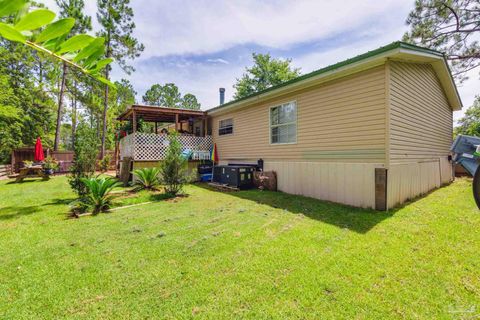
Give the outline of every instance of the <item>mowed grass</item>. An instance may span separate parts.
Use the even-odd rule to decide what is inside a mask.
[[[74,199],[65,177],[56,177],[47,182],[38,181],[19,184],[0,183],[0,319],[71,318],[132,319],[221,319],[230,318],[275,319],[295,318],[300,319],[446,319],[467,318],[480,314],[480,215],[472,199],[470,180],[461,179],[395,211],[379,212],[358,209],[282,193],[251,191],[220,193],[199,185],[188,186],[188,197],[165,200],[143,194],[141,198],[154,203],[118,209],[109,214],[66,220],[67,203]]]

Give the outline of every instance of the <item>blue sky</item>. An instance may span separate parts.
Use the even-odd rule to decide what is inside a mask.
[[[178,85],[182,93],[194,93],[202,105],[202,110],[218,105],[218,87],[225,87],[227,100],[232,98],[235,79],[241,76],[246,66],[251,65],[251,52],[269,53],[278,58],[291,58],[295,67],[300,67],[303,74],[379,47],[400,39],[407,28],[405,20],[415,1],[395,0],[332,1],[312,0],[244,0],[240,1],[194,0],[163,1],[159,0],[130,0],[135,14],[136,31],[135,36],[147,47],[141,57],[131,63],[137,70],[131,75],[123,74],[118,68],[114,68],[113,79],[118,80],[123,77],[130,80],[138,93],[137,100],[141,103],[141,96],[152,84],[172,82]],[[471,105],[480,83],[477,70],[459,89],[465,106]],[[86,12],[95,17],[96,1],[86,0]],[[53,0],[45,0],[46,4],[54,10]],[[464,112],[455,112],[455,119],[459,118]]]

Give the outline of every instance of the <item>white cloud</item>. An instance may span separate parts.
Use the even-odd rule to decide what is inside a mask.
[[[228,64],[230,63],[226,60],[221,58],[216,58],[214,59],[207,59],[206,61],[211,63],[218,64],[218,63],[223,64]]]
[[[361,26],[370,21],[374,23],[375,16],[382,15],[390,16],[411,7],[411,3],[404,1],[387,0],[383,1],[373,0],[358,1],[346,0],[341,3],[334,1],[303,0],[291,1],[269,1],[247,0],[238,1],[202,0],[192,1],[182,0],[173,2],[169,1],[154,1],[142,0],[132,2],[136,15],[136,23],[143,42],[147,44],[143,58],[187,53],[202,54],[220,51],[236,45],[250,43],[277,48],[287,48],[294,44],[334,36]]]
[[[204,109],[218,105],[218,87],[225,87],[227,100],[232,98],[234,80],[243,73],[245,66],[251,64],[248,50],[234,50],[237,46],[257,51],[259,47],[282,52],[276,56],[293,58],[294,65],[306,73],[379,47],[400,39],[406,29],[405,18],[413,6],[413,1],[395,0],[334,1],[326,0],[233,0],[229,1],[215,0],[132,0],[131,4],[134,10],[136,27],[135,36],[147,47],[139,60],[132,63],[138,70],[130,76],[120,73],[117,69],[113,74],[114,79],[129,78],[139,94],[139,100],[146,89],[155,83],[175,82],[183,93],[190,92],[197,96]],[[465,107],[470,106],[479,87],[478,71],[471,73],[470,80],[458,87]],[[93,17],[94,29],[98,30],[95,0],[85,0],[86,12]],[[49,7],[55,9],[54,0],[43,0]],[[454,113],[454,119],[460,118],[464,111]],[[230,50],[229,57],[224,56],[226,50]]]

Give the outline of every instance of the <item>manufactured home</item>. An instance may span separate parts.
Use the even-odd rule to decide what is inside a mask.
[[[396,42],[389,45],[299,77],[290,81],[244,98],[223,104],[197,115],[185,115],[191,133],[208,142],[197,149],[202,155],[212,143],[216,143],[220,164],[256,163],[259,159],[263,160],[264,170],[277,172],[278,190],[354,206],[384,210],[389,209],[451,181],[453,174],[449,150],[452,141],[453,111],[461,109],[462,104],[444,55],[439,52],[400,42]]]

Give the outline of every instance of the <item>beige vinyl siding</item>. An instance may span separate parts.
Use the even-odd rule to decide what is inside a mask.
[[[266,161],[264,165],[265,170],[269,171],[271,170],[277,172],[277,188],[281,191],[349,205],[358,207],[371,208],[375,208],[375,168],[384,166],[382,164],[364,163],[326,162]]]
[[[250,105],[242,109],[213,116],[212,121],[214,142],[216,142],[220,160],[229,161],[255,160],[261,158],[265,160],[301,161],[354,162],[385,163],[385,66],[380,66],[347,77],[268,101]],[[293,144],[270,144],[269,111],[271,107],[294,100],[297,105],[297,142]],[[219,120],[233,118],[234,127],[232,135],[218,136]]]
[[[387,204],[389,209],[406,201],[422,195],[435,188],[449,182],[453,179],[452,166],[448,159],[449,150],[452,142],[453,120],[453,114],[443,90],[431,65],[427,64],[419,64],[390,61],[389,66],[390,82],[388,99],[390,112],[389,127],[390,136],[389,145],[390,151],[387,186]]]
[[[453,114],[443,90],[431,65],[395,62],[390,62],[390,69],[390,133],[390,164],[416,161],[435,160],[448,155],[452,140]]]

